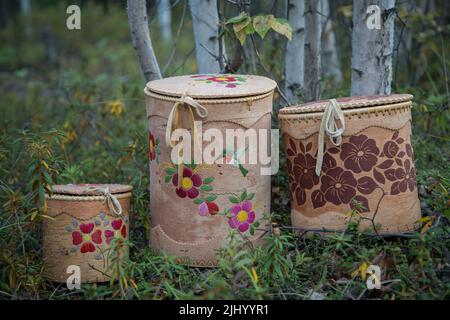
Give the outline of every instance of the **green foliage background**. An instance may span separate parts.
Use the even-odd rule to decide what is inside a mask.
[[[220,298],[251,299],[265,298],[280,299],[362,299],[371,298],[394,299],[449,299],[449,226],[450,210],[448,193],[450,185],[449,160],[449,26],[439,10],[425,15],[418,12],[398,12],[411,32],[413,45],[410,53],[395,59],[396,72],[393,91],[415,94],[413,114],[416,163],[423,214],[430,217],[431,228],[402,237],[379,239],[360,233],[351,225],[346,233],[305,238],[296,236],[287,229],[282,229],[281,236],[267,235],[267,245],[249,252],[245,250],[236,235],[230,235],[230,244],[221,251],[219,268],[203,270],[175,264],[171,257],[155,255],[148,247],[149,218],[148,213],[148,133],[143,92],[144,84],[131,43],[124,2],[117,1],[105,7],[95,2],[86,2],[82,9],[82,31],[68,31],[65,27],[65,7],[49,0],[47,5],[34,5],[30,17],[31,33],[25,33],[25,17],[12,16],[0,33],[0,223],[0,299],[103,299],[120,298],[153,299]],[[41,243],[42,239],[41,224],[45,217],[44,192],[52,183],[82,183],[126,183],[134,186],[130,260],[121,262],[119,280],[110,284],[83,285],[81,291],[69,291],[62,285],[47,282],[42,277]],[[190,17],[187,13],[181,33],[175,44],[161,41],[154,10],[150,10],[151,32],[159,62],[166,76],[196,72],[194,44]],[[348,96],[350,84],[350,45],[348,3],[340,1],[336,29],[345,81],[337,85],[330,79],[324,79],[324,97]],[[283,61],[285,38],[270,32],[264,41],[256,40],[266,69],[250,60],[249,49],[241,73],[264,73],[268,69],[277,81],[283,82]],[[289,226],[289,199],[283,155],[281,157],[282,171],[274,179],[272,220],[282,226]],[[383,267],[383,290],[367,291],[361,270],[373,262]],[[262,1],[250,9],[252,14],[271,12],[280,17],[283,8]],[[184,2],[179,0],[173,8],[173,29],[175,34],[182,16]],[[239,15],[230,4],[224,4],[224,19]],[[231,30],[225,34],[230,49],[234,42]],[[277,95],[276,107],[283,105]]]

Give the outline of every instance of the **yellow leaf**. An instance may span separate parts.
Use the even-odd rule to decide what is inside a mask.
[[[423,234],[429,230],[433,223],[433,221],[430,221],[428,222],[422,227],[421,232]]]
[[[424,217],[423,217],[417,220],[416,223],[424,223],[432,220],[433,218],[434,220],[434,217],[428,216]]]
[[[250,17],[247,16],[243,21],[236,23],[233,24],[233,29],[236,34],[241,31],[244,30],[251,21]]]
[[[125,106],[122,101],[118,100],[114,101],[112,101],[107,103],[106,106],[110,113],[116,116],[116,117],[120,117],[124,112],[125,110]]]
[[[366,279],[368,264],[365,262],[363,262],[360,266],[359,268],[361,279],[364,281]]]
[[[252,267],[251,271],[253,280],[256,285],[258,282],[258,277],[255,267]]]
[[[255,30],[260,36],[263,39],[272,26],[272,23],[275,18],[274,16],[270,14],[271,15],[260,15],[253,17],[253,26]]]
[[[279,18],[278,18],[271,20],[271,26],[274,31],[280,34],[286,36],[290,41],[292,38],[292,28],[287,20]]]

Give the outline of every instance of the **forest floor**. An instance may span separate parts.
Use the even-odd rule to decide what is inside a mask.
[[[379,238],[358,232],[355,224],[349,225],[348,231],[325,236],[301,237],[283,228],[279,237],[268,233],[265,246],[251,251],[243,250],[236,237],[218,254],[219,268],[199,269],[176,264],[171,257],[157,255],[148,247],[149,221],[148,133],[142,80],[130,39],[124,8],[112,7],[106,17],[98,6],[91,6],[83,18],[83,31],[70,33],[57,26],[64,25],[64,18],[54,9],[41,9],[33,12],[34,34],[24,35],[20,19],[0,31],[0,118],[2,125],[0,132],[0,274],[0,299],[231,299],[449,299],[450,293],[449,217],[450,160],[448,94],[435,79],[443,75],[430,75],[427,81],[429,88],[397,86],[396,91],[415,94],[413,113],[413,141],[423,219],[422,228],[402,237]],[[129,238],[132,245],[130,259],[121,263],[119,281],[102,284],[87,284],[75,291],[45,280],[42,275],[42,222],[45,217],[42,205],[43,194],[47,185],[95,181],[102,184],[113,181],[133,185],[133,213]],[[272,220],[282,226],[290,226],[289,199],[285,161],[281,155],[281,172],[272,179],[273,187]],[[195,69],[191,34],[179,38],[175,57],[165,71],[165,75],[194,73]],[[382,290],[367,290],[365,270],[371,263],[381,266]],[[171,55],[172,45],[168,43],[156,46],[163,67]],[[436,70],[447,69],[448,62],[436,59]],[[324,97],[332,97],[335,91],[324,91]],[[348,83],[339,93],[348,94]]]

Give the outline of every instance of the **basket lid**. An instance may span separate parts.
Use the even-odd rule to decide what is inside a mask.
[[[151,92],[167,96],[176,97],[181,97],[184,93],[193,98],[231,98],[260,95],[274,90],[276,86],[276,82],[268,78],[262,76],[250,75],[224,74],[195,74],[191,75],[177,76],[151,81],[147,83],[146,88]]]
[[[54,194],[58,194],[77,195],[81,196],[90,195],[103,195],[103,193],[99,190],[103,189],[108,188],[111,194],[125,193],[130,191],[134,188],[130,185],[114,184],[67,184],[65,185],[54,185],[50,188]]]
[[[413,98],[413,96],[409,94],[393,94],[391,95],[381,95],[359,96],[340,98],[336,99],[341,109],[354,109],[371,107],[380,106],[411,101]],[[323,112],[325,108],[329,102],[329,100],[320,100],[299,105],[282,108],[279,112],[281,114],[301,114],[308,113]]]

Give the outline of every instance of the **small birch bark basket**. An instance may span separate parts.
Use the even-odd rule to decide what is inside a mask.
[[[260,129],[270,130],[266,143],[270,153],[270,131],[273,93],[276,83],[268,78],[245,75],[187,75],[148,82],[145,91],[147,102],[147,113],[150,131],[149,135],[150,151],[150,206],[151,220],[150,243],[155,250],[174,256],[179,263],[200,267],[213,267],[217,265],[216,252],[226,244],[226,238],[230,231],[236,230],[251,243],[259,243],[263,234],[257,227],[266,224],[263,214],[270,214],[270,175],[261,175],[261,164],[244,164],[245,151],[229,152],[225,138],[227,129],[241,129],[243,134],[254,128],[258,133]],[[195,158],[199,152],[193,152],[195,164],[185,163],[181,165],[173,163],[171,155],[173,148],[170,141],[171,133],[174,128],[186,129],[191,133],[192,145],[194,149],[196,141],[205,153],[209,144],[205,135],[211,129],[223,137],[222,149],[212,153],[217,160],[212,163],[199,163]],[[249,142],[247,146],[251,150],[261,144],[259,136],[257,141]],[[201,122],[201,128],[195,128],[191,125],[193,121]],[[167,136],[169,130],[169,142]]]
[[[115,254],[120,251],[120,257],[128,256],[128,247],[116,245],[114,253],[112,247],[112,242],[128,238],[131,191],[132,186],[113,184],[79,184],[77,185],[56,185],[52,187],[52,195],[46,194],[48,209],[47,215],[51,218],[44,219],[43,228],[43,247],[44,277],[54,282],[65,282],[72,273],[67,273],[67,267],[74,265],[80,268],[81,283],[105,282],[110,280],[111,270],[109,266]]]
[[[324,230],[344,230],[351,219],[358,219],[360,229],[380,234],[401,233],[418,229],[416,223],[421,215],[416,182],[413,151],[411,144],[411,112],[412,96],[405,94],[396,94],[387,96],[369,96],[346,98],[327,101],[319,101],[281,109],[279,115],[280,123],[287,161],[292,206],[291,211],[292,225],[297,228],[317,231]]]

